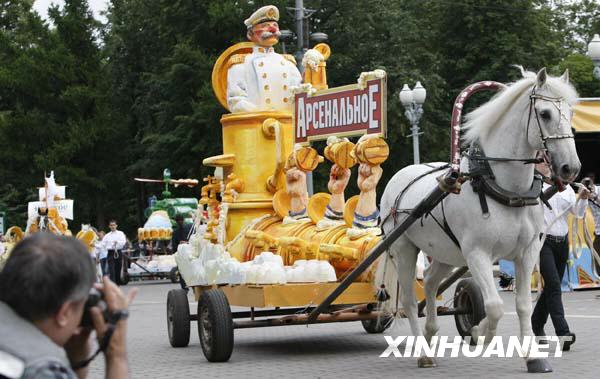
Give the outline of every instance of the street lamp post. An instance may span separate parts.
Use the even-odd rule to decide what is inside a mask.
[[[281,30],[281,40],[284,53],[287,53],[285,44],[290,43],[296,38],[296,50],[295,54],[298,70],[302,73],[304,69],[302,65],[302,59],[309,46],[309,40],[310,40],[316,43],[325,42],[328,38],[327,34],[320,32],[309,33],[309,18],[317,11],[314,9],[308,9],[304,7],[304,0],[295,0],[295,7],[287,7],[288,11],[292,11],[295,22],[296,29],[295,33],[289,30]],[[308,172],[306,176],[308,193],[311,197],[314,192],[312,172]]]
[[[309,48],[309,40],[316,43],[325,42],[328,38],[327,34],[320,32],[309,33],[310,28],[309,21],[312,16],[318,10],[314,9],[309,9],[304,7],[304,0],[295,0],[295,6],[287,8],[291,13],[294,18],[295,24],[295,32],[288,30],[281,30],[282,34],[280,38],[284,52],[287,53],[287,44],[296,41],[296,50],[294,54],[298,67],[301,73],[303,71],[302,60],[304,54]]]
[[[588,55],[592,60],[594,65],[594,69],[593,73],[596,78],[600,80],[600,35],[596,33],[591,41],[588,45]]]
[[[423,107],[426,97],[426,90],[418,80],[413,90],[411,90],[407,84],[404,85],[399,95],[400,100],[405,109],[405,115],[411,124],[411,135],[407,136],[413,138],[413,158],[414,164],[420,164],[419,141],[419,135],[423,134],[420,130],[418,125],[423,113]]]

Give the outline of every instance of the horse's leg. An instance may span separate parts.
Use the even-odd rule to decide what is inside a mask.
[[[537,260],[538,254],[531,252],[539,251],[539,244],[533,244],[536,246],[532,250],[524,252],[514,260],[515,266],[516,292],[515,303],[520,325],[520,335],[522,342],[525,336],[530,336],[534,340],[534,335],[531,322],[532,307],[531,294],[531,277],[534,265]],[[538,372],[551,372],[552,368],[550,364],[546,359],[540,358],[526,358],[528,371],[533,373]]]
[[[424,334],[430,344],[431,344],[431,338],[438,333],[439,327],[437,316],[436,295],[441,281],[452,271],[453,267],[435,260],[433,260],[430,266],[426,269],[424,277],[424,289],[426,300],[426,321],[424,329]]]
[[[415,275],[417,258],[419,250],[413,243],[409,241],[406,237],[402,236],[391,246],[395,254],[398,274],[398,280],[400,287],[400,298],[404,313],[408,318],[412,333],[416,337],[423,335],[418,323],[418,310],[417,301],[414,290]],[[418,357],[418,367],[435,367],[436,363],[433,357]]]
[[[496,335],[496,331],[498,323],[503,314],[503,302],[496,288],[493,275],[493,266],[488,253],[481,249],[477,249],[472,251],[465,257],[470,271],[473,278],[480,288],[483,296],[486,316],[477,326],[473,327],[471,333],[473,338],[477,340],[479,336],[485,336],[485,341],[490,342],[492,337]]]
[[[515,301],[516,309],[519,320],[520,328],[520,334],[521,338],[525,336],[533,336],[534,334],[532,329],[531,316],[532,312],[531,289],[531,279],[534,263],[533,257],[529,254],[523,254],[515,259],[516,294]]]

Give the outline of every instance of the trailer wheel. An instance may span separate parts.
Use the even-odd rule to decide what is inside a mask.
[[[179,273],[177,265],[176,267],[174,267],[170,270],[169,277],[172,283],[179,283]]]
[[[384,316],[384,317],[373,319],[361,320],[362,325],[365,331],[370,334],[378,334],[382,333],[390,327],[393,321],[393,317],[389,316]]]
[[[455,291],[454,304],[454,308],[464,310],[464,313],[456,314],[454,315],[456,327],[458,332],[463,338],[467,337],[471,337],[471,329],[479,323],[486,316],[483,297],[479,288],[475,281],[471,278],[465,278],[458,282]],[[477,343],[472,338],[470,341],[473,346]]]
[[[232,353],[234,337],[233,328],[233,320],[231,310],[226,296],[220,289],[212,289],[211,290],[203,291],[198,302],[198,332],[203,352],[207,360],[211,362],[224,362],[229,360]]]
[[[190,310],[186,292],[182,289],[173,289],[168,292],[167,303],[167,322],[169,341],[172,347],[184,347],[188,346],[190,338]]]

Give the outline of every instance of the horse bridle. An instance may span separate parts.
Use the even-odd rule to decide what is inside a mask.
[[[534,112],[543,147],[543,150],[540,150],[543,156],[531,159],[527,158],[507,158],[491,157],[475,155],[468,155],[469,159],[483,161],[508,162],[522,162],[525,164],[530,164],[547,163],[551,171],[552,171],[551,159],[547,145],[547,140],[555,140],[571,138],[574,139],[573,133],[561,134],[545,135],[542,128],[539,114],[535,106],[537,100],[548,101],[552,103],[559,112],[559,120],[562,119],[569,122],[562,110],[562,104],[565,100],[561,97],[552,97],[539,94],[536,93],[536,85],[534,85],[531,91],[529,105],[527,128],[527,136],[529,136],[529,129],[532,117],[531,116]]]
[[[529,128],[531,120],[531,115],[534,111],[543,146],[545,151],[549,151],[546,142],[549,140],[556,140],[569,138],[573,139],[575,137],[571,131],[567,134],[557,134],[545,136],[541,126],[539,114],[535,106],[536,100],[543,100],[552,103],[559,113],[559,129],[560,127],[560,119],[564,119],[565,121],[570,122],[566,117],[562,111],[562,105],[565,100],[561,97],[553,97],[542,95],[536,93],[536,88],[535,84],[529,97],[530,98],[529,107],[529,114],[527,126],[527,136],[529,136]]]

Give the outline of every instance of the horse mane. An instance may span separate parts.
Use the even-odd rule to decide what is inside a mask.
[[[533,72],[525,70],[522,66],[516,65],[522,73],[523,79],[510,84],[504,89],[500,90],[491,100],[466,115],[466,121],[461,128],[465,132],[462,139],[464,144],[468,146],[472,143],[485,138],[499,123],[503,116],[507,114],[510,110],[526,91],[530,91],[537,80],[537,74]],[[561,97],[570,105],[576,103],[578,96],[577,92],[571,84],[564,81],[560,78],[547,75],[546,85],[544,87],[552,93],[552,96]]]

